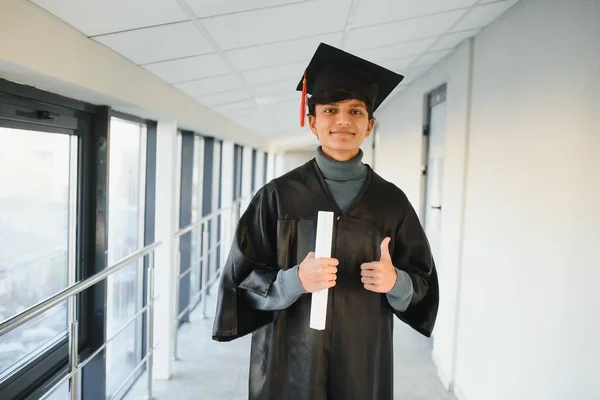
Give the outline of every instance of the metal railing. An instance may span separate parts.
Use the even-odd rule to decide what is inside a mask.
[[[175,258],[175,271],[179,272],[181,268],[181,239],[183,235],[196,231],[203,233],[197,236],[196,247],[201,249],[200,256],[191,262],[189,268],[178,274],[175,280],[175,306],[174,319],[171,325],[171,332],[173,340],[173,360],[178,360],[178,330],[181,319],[202,301],[202,319],[207,319],[206,313],[208,289],[218,281],[222,267],[215,264],[215,268],[211,272],[211,278],[208,282],[209,267],[209,256],[217,257],[216,251],[226,248],[231,244],[237,223],[240,218],[243,204],[249,200],[246,198],[242,198],[233,202],[231,206],[222,208],[181,229],[174,234],[175,240],[174,244]],[[201,284],[199,292],[192,297],[194,280],[189,279],[189,301],[181,311],[182,305],[180,301],[181,280],[193,272],[201,274]],[[219,240],[215,242],[209,247],[211,236],[209,232],[209,226],[211,222],[218,223],[220,218],[221,224]],[[224,217],[229,214],[230,220]]]
[[[147,281],[148,288],[145,306],[136,313],[133,317],[99,348],[83,361],[79,363],[79,354],[78,325],[77,314],[73,308],[69,314],[69,350],[70,372],[60,380],[48,391],[42,396],[41,400],[47,399],[66,382],[69,381],[70,395],[71,400],[77,400],[79,395],[78,388],[78,375],[82,368],[107,347],[109,343],[142,315],[147,312],[146,325],[147,338],[146,343],[146,354],[131,373],[114,393],[112,398],[116,397],[131,378],[141,366],[146,365],[148,379],[147,384],[147,391],[148,399],[152,399],[152,368],[153,350],[154,303],[156,299],[154,295],[154,252],[161,242],[156,242],[141,249],[122,259],[104,270],[85,280],[74,284],[59,292],[53,296],[0,323],[0,336],[16,328],[38,316],[62,302],[68,301],[75,305],[74,297],[90,287],[104,280],[124,267],[147,256],[148,256]]]

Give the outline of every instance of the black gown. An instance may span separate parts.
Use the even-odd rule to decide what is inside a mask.
[[[431,334],[437,314],[439,298],[437,274],[428,242],[417,215],[404,193],[394,185],[381,178],[370,167],[362,191],[344,213],[340,211],[328,189],[314,159],[260,188],[239,221],[232,246],[221,277],[213,334],[214,341],[230,341],[252,332],[249,398],[253,400],[316,400],[331,399],[393,400],[393,319],[394,315],[428,338]],[[311,294],[304,294],[287,309],[279,311],[261,311],[254,308],[245,294],[247,290],[265,296],[279,269],[287,269],[301,263],[308,252],[315,250],[317,211],[334,211],[335,217],[332,255],[339,260],[336,286],[329,291],[326,329],[320,332],[309,327]],[[409,273],[415,291],[406,312],[395,311],[388,303],[385,295],[366,290],[361,281],[361,263],[380,260],[380,244],[386,236],[391,237],[390,252],[394,266]]]

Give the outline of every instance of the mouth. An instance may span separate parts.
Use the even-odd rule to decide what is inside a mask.
[[[341,131],[343,132],[331,132],[331,135],[335,135],[348,136],[354,136],[355,134],[351,132],[345,132]]]

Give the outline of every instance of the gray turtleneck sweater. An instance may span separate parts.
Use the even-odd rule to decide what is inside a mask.
[[[367,176],[368,170],[367,166],[362,163],[363,154],[361,149],[357,156],[347,162],[341,162],[328,157],[319,146],[316,156],[316,162],[335,201],[342,212],[348,208],[360,192]],[[301,284],[298,275],[298,266],[285,270],[279,271],[275,280],[271,286],[266,297],[251,292],[247,293],[255,308],[262,310],[281,310],[290,306],[303,294],[307,293]],[[386,296],[389,303],[393,308],[399,311],[405,311],[410,303],[413,295],[413,289],[412,282],[408,274],[404,271],[397,269],[397,280],[393,288]]]

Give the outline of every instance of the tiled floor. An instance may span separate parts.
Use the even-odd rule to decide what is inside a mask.
[[[219,343],[211,340],[212,319],[202,320],[198,309],[191,315],[191,322],[181,327],[179,337],[179,361],[174,362],[174,374],[170,381],[154,381],[154,397],[158,400],[239,400],[247,399],[248,372],[250,336],[227,343]],[[453,396],[447,393],[438,378],[430,356],[430,341],[398,322],[395,328],[395,400],[456,400]],[[125,400],[142,400],[146,394],[146,378],[144,374],[125,398]],[[209,315],[214,313],[214,297],[210,296],[208,305]]]

